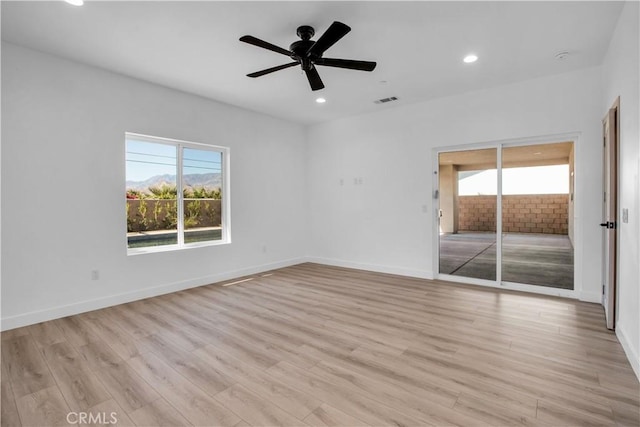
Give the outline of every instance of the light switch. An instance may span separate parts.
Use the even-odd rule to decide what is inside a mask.
[[[623,208],[622,211],[622,222],[624,223],[628,223],[628,208]]]

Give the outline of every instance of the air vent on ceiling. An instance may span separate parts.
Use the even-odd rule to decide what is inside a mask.
[[[387,103],[390,102],[398,100],[398,98],[394,96],[390,97],[389,97],[381,99],[374,101],[374,103],[379,104]]]

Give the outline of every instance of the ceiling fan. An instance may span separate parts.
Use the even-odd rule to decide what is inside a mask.
[[[313,91],[319,90],[325,87],[317,71],[315,66],[325,66],[365,71],[374,71],[377,62],[329,58],[323,58],[324,52],[332,46],[349,32],[351,28],[343,23],[335,21],[330,26],[316,41],[311,40],[315,33],[315,29],[307,25],[297,27],[297,35],[302,39],[292,43],[288,50],[277,46],[249,35],[241,36],[240,41],[285,55],[295,60],[289,63],[247,74],[248,77],[256,78],[273,72],[300,65],[306,76]]]

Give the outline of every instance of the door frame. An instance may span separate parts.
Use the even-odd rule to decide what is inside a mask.
[[[602,303],[605,313],[606,327],[614,331],[616,322],[618,298],[617,287],[618,278],[619,242],[618,236],[619,218],[619,158],[620,103],[620,99],[618,96],[602,121],[603,153],[603,176],[602,180],[603,190],[602,221],[600,225],[613,223],[613,229],[608,226],[602,230]]]
[[[438,147],[432,148],[432,169],[433,173],[432,188],[432,236],[432,254],[434,254],[432,266],[433,276],[436,279],[488,287],[579,299],[582,293],[582,265],[583,261],[582,252],[579,248],[582,243],[581,208],[579,203],[574,203],[574,289],[572,290],[499,281],[488,280],[443,274],[439,273],[439,261],[440,255],[439,240],[439,204],[438,195],[439,185],[438,164],[439,154],[443,152],[450,152],[496,148],[498,152],[497,160],[501,160],[502,148],[517,146],[543,144],[551,144],[572,141],[574,151],[574,169],[578,171],[580,162],[580,140],[581,132],[573,132],[569,133],[556,134],[510,139]],[[497,249],[496,264],[501,263],[502,242],[496,230],[496,241]],[[574,200],[578,200],[575,195],[579,194],[580,183],[574,175]],[[498,193],[501,194],[502,187],[501,174],[498,174]],[[501,269],[497,269],[497,279],[501,279]],[[501,202],[496,208],[501,211]],[[501,225],[501,216],[499,222],[496,226]]]

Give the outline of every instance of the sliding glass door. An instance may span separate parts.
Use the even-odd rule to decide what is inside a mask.
[[[573,224],[569,215],[572,210],[573,143],[569,142],[561,143],[506,147],[502,149],[502,210],[502,281],[568,289],[573,289],[574,276],[572,233]]]
[[[445,274],[496,281],[496,204],[497,186],[496,173],[497,165],[496,148],[484,149],[440,153],[438,173],[439,179],[439,247],[440,251],[439,270]]]
[[[438,153],[438,186],[437,190],[438,222],[438,271],[440,275],[505,284],[522,284],[573,290],[573,142],[545,144],[508,146],[456,151],[442,151]]]

